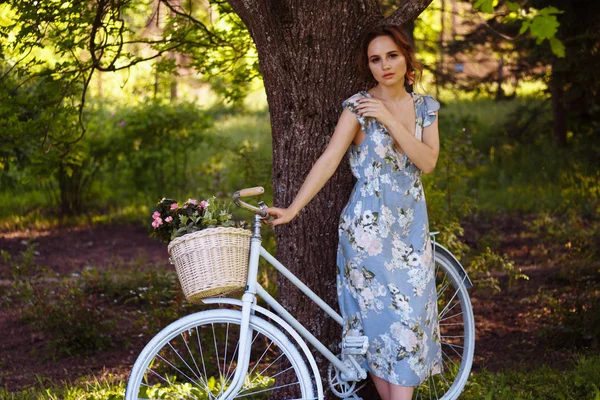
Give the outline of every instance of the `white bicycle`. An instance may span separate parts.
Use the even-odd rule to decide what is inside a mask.
[[[357,394],[359,382],[368,376],[357,360],[366,353],[369,341],[366,337],[347,337],[340,345],[340,354],[336,355],[307,330],[257,283],[259,257],[263,258],[289,280],[339,324],[343,323],[343,318],[261,246],[261,220],[267,217],[265,203],[259,202],[259,208],[243,202],[239,198],[261,194],[263,188],[251,188],[236,192],[233,197],[236,205],[255,213],[250,250],[247,285],[242,300],[230,298],[212,298],[202,300],[206,304],[220,304],[228,307],[199,312],[179,319],[162,330],[146,345],[133,366],[127,386],[125,399],[205,399],[209,400],[252,399],[323,399],[328,390],[340,398],[360,399]],[[434,253],[442,350],[442,373],[431,376],[414,390],[414,399],[457,399],[466,384],[473,361],[475,334],[474,318],[468,291],[473,285],[458,260],[446,249],[432,240]],[[327,376],[328,387],[324,390],[322,377],[307,342],[330,363]],[[271,310],[257,305],[257,295],[269,305]]]

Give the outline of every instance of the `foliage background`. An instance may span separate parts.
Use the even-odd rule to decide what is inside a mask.
[[[227,198],[240,187],[265,185],[267,204],[272,200],[270,123],[255,50],[244,26],[225,1],[193,2],[185,14],[167,1],[155,2],[156,8],[139,1],[117,1],[96,13],[83,2],[8,2],[0,5],[0,232],[4,235],[30,231],[47,232],[67,226],[125,223],[149,227],[152,207],[159,198]],[[526,284],[527,265],[502,251],[505,238],[492,225],[498,221],[520,220],[525,228],[513,233],[525,244],[527,254],[557,275],[562,287],[553,292],[542,289],[534,300],[548,308],[554,318],[540,334],[542,340],[566,347],[576,361],[565,367],[551,364],[535,371],[478,372],[464,395],[473,398],[597,398],[600,279],[598,261],[600,245],[600,174],[596,165],[600,153],[597,61],[600,45],[594,17],[600,11],[593,1],[537,0],[522,4],[500,1],[454,2],[437,0],[416,20],[412,30],[418,55],[428,67],[419,91],[433,94],[444,103],[440,112],[441,154],[435,173],[424,177],[432,230],[440,230],[440,241],[458,255],[481,290],[496,293]],[[133,273],[140,266],[128,265],[124,274],[104,265],[81,273],[77,280],[60,275],[61,290],[44,282],[51,273],[35,263],[34,244],[21,255],[5,253],[2,275],[11,283],[0,290],[3,307],[21,306],[21,318],[35,330],[51,332],[47,358],[84,354],[124,345],[112,333],[117,316],[103,308],[101,297],[143,308],[139,324],[146,335],[189,310],[177,293],[173,274],[159,268],[160,273]],[[121,390],[111,381],[47,390],[43,396],[68,397],[81,390],[103,396]],[[455,68],[480,63],[482,54],[504,67],[489,69],[486,74],[467,76]],[[265,271],[261,279],[273,294],[277,291],[272,271]],[[67,335],[60,326],[71,324],[77,315],[81,324]],[[23,398],[31,393],[10,394],[6,391],[0,397]],[[95,18],[100,18],[106,30],[93,30]],[[478,226],[492,226],[488,231],[469,232]],[[274,248],[273,236],[267,237],[266,246]],[[462,22],[453,31],[454,16]]]

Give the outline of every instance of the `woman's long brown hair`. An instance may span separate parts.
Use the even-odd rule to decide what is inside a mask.
[[[358,66],[359,72],[364,79],[370,80],[374,79],[369,67],[368,47],[372,40],[381,36],[387,36],[393,39],[405,58],[407,67],[404,84],[407,91],[412,91],[411,86],[416,82],[421,79],[423,69],[423,65],[415,59],[414,51],[406,35],[399,26],[388,24],[374,26],[366,31],[363,35],[361,39],[358,55]],[[409,82],[410,77],[412,77],[413,82]]]

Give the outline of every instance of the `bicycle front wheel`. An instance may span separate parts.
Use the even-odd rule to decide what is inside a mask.
[[[231,383],[237,367],[241,316],[241,311],[224,309],[201,312],[187,316],[171,324],[154,337],[142,351],[133,367],[127,387],[125,400],[154,399],[219,399]],[[280,330],[268,322],[256,316],[250,316],[250,326],[252,330],[250,362],[242,387],[237,394],[229,399],[315,399],[311,376],[303,358],[296,348]]]
[[[438,304],[438,309],[442,358],[442,370],[440,374],[431,376],[421,385],[415,389],[413,399],[434,399],[453,400],[458,398],[464,387],[469,376],[473,360],[475,341],[475,325],[473,312],[466,284],[468,279],[459,264],[446,249],[436,245],[435,252],[435,270]]]

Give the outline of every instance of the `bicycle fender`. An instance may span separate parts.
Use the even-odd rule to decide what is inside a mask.
[[[308,361],[315,377],[315,382],[317,390],[317,399],[323,399],[324,395],[321,376],[316,363],[315,359],[303,338],[284,320],[276,314],[260,306],[253,304],[251,309],[253,310],[277,323],[282,328],[291,336],[292,336],[304,354]],[[242,307],[243,304],[241,300],[229,298],[208,298],[201,301],[205,304],[228,304]]]
[[[435,241],[435,246],[434,251],[443,254],[447,258],[452,261],[454,261],[453,265],[456,271],[462,279],[464,284],[467,289],[470,289],[474,286],[468,275],[466,271],[462,265],[450,251],[443,246],[436,242]]]

